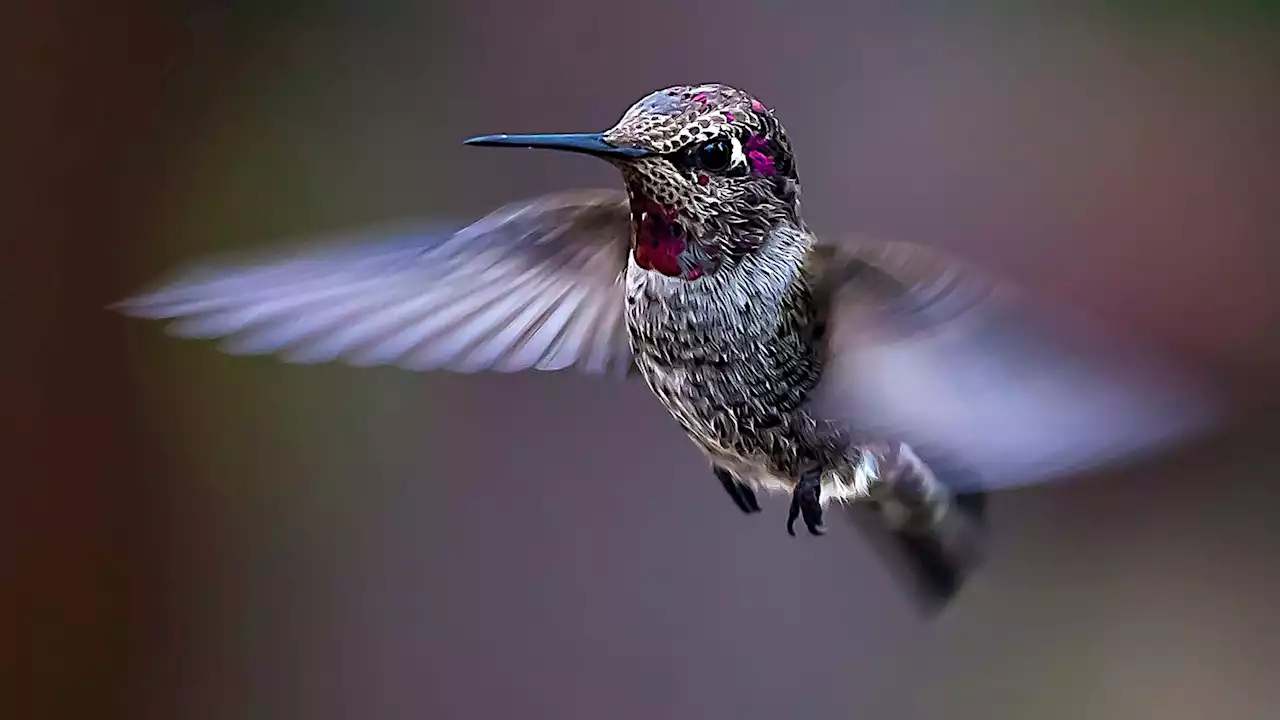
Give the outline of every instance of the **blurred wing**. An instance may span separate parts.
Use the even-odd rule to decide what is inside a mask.
[[[905,243],[860,238],[850,247],[818,246],[811,257],[817,293],[827,312],[828,367],[813,399],[816,414],[867,434],[912,444],[922,453],[964,470],[943,479],[956,490],[992,489],[1038,482],[1172,443],[1206,429],[1216,420],[1216,406],[1205,391],[1168,364],[1076,319],[1037,311],[1011,287],[937,251]]]
[[[221,348],[233,354],[277,354],[289,362],[310,363],[340,360],[356,365],[390,364],[414,370],[446,369],[459,372],[579,369],[593,373],[625,374],[632,362],[623,316],[624,299],[620,278],[626,265],[630,231],[627,201],[623,192],[599,190],[556,194],[506,206],[455,233],[427,233],[390,240],[347,241],[238,265],[187,271],[159,289],[116,305],[125,314],[156,319],[179,319],[170,332],[186,338],[225,338]]]

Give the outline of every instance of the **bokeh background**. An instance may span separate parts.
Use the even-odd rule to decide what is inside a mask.
[[[565,718],[1261,718],[1275,715],[1280,667],[1280,462],[1274,454],[1280,381],[1280,139],[1280,15],[1271,2],[691,2],[121,1],[19,0],[0,10],[3,110],[3,457],[0,476],[0,716],[8,718]],[[996,498],[993,561],[944,617],[922,623],[874,554],[843,524],[822,540],[786,537],[781,499],[750,520],[733,509],[690,446],[641,387],[563,375],[451,377],[234,359],[102,310],[175,264],[210,254],[417,217],[469,218],[500,202],[566,187],[617,183],[611,168],[583,158],[463,148],[461,138],[484,132],[603,129],[650,89],[703,80],[739,84],[775,107],[793,136],[811,224],[826,231],[858,230],[946,246],[1143,335],[1206,374],[1230,400],[1235,415],[1215,434],[1162,457]]]

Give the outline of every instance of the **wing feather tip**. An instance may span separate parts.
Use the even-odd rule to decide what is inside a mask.
[[[106,311],[120,314],[129,317],[144,319],[163,319],[174,316],[163,309],[169,304],[159,300],[153,295],[140,295],[113,302],[103,307]]]
[[[255,302],[263,301],[280,313],[280,280],[290,282],[289,292],[298,293],[297,283],[304,280],[309,291],[312,285],[373,279],[376,274],[417,270],[419,284],[441,280],[441,271],[408,262],[423,259],[423,242],[416,240],[410,244],[366,246],[345,243],[331,248],[316,244],[234,259],[227,255],[216,267],[203,266],[178,273],[173,281],[106,305],[104,310],[135,318],[169,321],[163,331],[171,337],[200,340],[219,340],[218,350],[231,355],[276,355],[283,363],[316,364],[337,361],[356,367],[394,365],[412,371],[451,369],[456,372],[516,372],[533,368],[552,372],[576,367],[582,359],[570,352],[548,358],[545,351],[514,357],[419,357],[399,352],[356,351],[352,346],[318,348],[300,347],[300,332],[263,338],[254,327],[272,318],[249,312]],[[624,193],[618,190],[583,190],[509,204],[450,236],[454,241],[489,232],[520,233],[521,240],[532,234],[535,242],[519,246],[551,248],[534,251],[526,260],[543,262],[542,270],[596,288],[601,272],[619,276],[626,254],[612,255],[583,242],[610,239],[605,248],[624,247],[629,224]],[[465,249],[445,240],[431,249],[480,254],[495,243]],[[321,296],[314,307],[283,307],[297,316],[324,310],[318,305],[335,299]],[[595,373],[607,371],[594,357],[585,370]],[[541,257],[551,251],[569,252],[568,260]],[[610,263],[595,262],[606,255]],[[576,236],[569,232],[570,226],[580,232]],[[367,292],[363,284],[353,291]]]

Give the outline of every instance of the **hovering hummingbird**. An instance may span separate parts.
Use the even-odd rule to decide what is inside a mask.
[[[938,608],[953,597],[983,556],[985,492],[1045,480],[1169,443],[1205,427],[1213,416],[1212,404],[1178,373],[1144,355],[1117,349],[1083,326],[1065,324],[1035,311],[1006,283],[941,252],[901,242],[854,237],[824,244],[801,217],[797,168],[786,133],[771,109],[746,93],[719,83],[663,89],[644,97],[603,133],[491,135],[466,140],[469,145],[552,149],[595,156],[620,169],[625,189],[563,192],[509,205],[455,232],[318,247],[234,267],[196,271],[116,307],[138,317],[183,319],[171,329],[178,336],[222,339],[231,354],[276,354],[291,362],[330,362],[463,372],[567,369],[641,378],[707,458],[713,474],[742,513],[760,513],[757,491],[790,493],[789,533],[799,517],[814,536],[824,533],[823,510],[833,502],[866,509],[859,527],[880,532],[912,578],[916,596]]]

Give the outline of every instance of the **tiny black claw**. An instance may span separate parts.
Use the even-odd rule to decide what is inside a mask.
[[[811,471],[803,475],[793,491],[792,500],[788,515],[787,530],[790,535],[795,536],[794,525],[796,519],[802,516],[805,524],[811,534],[817,536],[825,534],[827,528],[822,524],[823,512],[820,503],[821,471]]]
[[[722,468],[716,467],[714,471],[716,476],[737,507],[743,512],[749,514],[760,512],[761,508],[753,490],[745,485],[737,481],[732,474]]]

